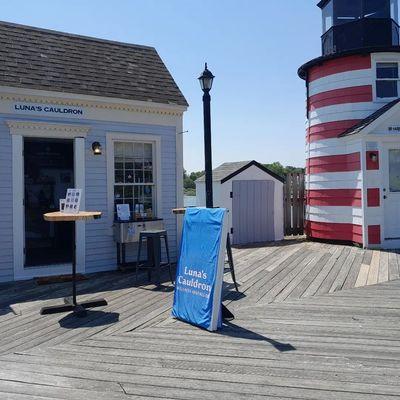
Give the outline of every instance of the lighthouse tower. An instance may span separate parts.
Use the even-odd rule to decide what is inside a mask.
[[[353,242],[368,247],[399,248],[400,244],[400,79],[400,57],[398,11],[398,0],[322,0],[318,5],[322,11],[322,56],[312,60],[300,67],[299,76],[306,81],[307,97],[306,171],[306,233],[311,238]]]

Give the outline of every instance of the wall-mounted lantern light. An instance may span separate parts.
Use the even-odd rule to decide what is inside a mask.
[[[101,155],[102,153],[102,148],[100,143],[96,141],[97,142],[93,142],[92,145],[93,154],[96,155]]]

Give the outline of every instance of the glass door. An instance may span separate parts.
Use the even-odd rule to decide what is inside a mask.
[[[48,139],[24,138],[24,180],[25,196],[24,200],[25,212],[25,268],[67,263],[71,263],[71,237],[73,227],[72,223],[60,223],[56,224],[47,222],[43,219],[43,213],[59,211],[59,200],[65,197],[66,189],[74,186],[74,171],[73,140]]]
[[[387,172],[385,175],[386,184],[384,188],[384,207],[385,219],[384,232],[385,240],[400,240],[400,163],[400,148],[394,148],[397,146],[391,146],[387,148]]]

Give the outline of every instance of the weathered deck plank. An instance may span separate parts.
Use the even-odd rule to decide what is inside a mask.
[[[263,247],[234,250],[236,273],[243,296],[231,291],[224,297],[237,318],[220,332],[213,334],[169,318],[173,292],[168,282],[163,291],[155,291],[153,285],[132,286],[132,274],[106,273],[79,283],[80,298],[85,299],[102,295],[109,301],[108,306],[91,311],[84,320],[63,315],[41,316],[37,313],[41,306],[56,303],[69,291],[68,283],[38,287],[26,282],[6,286],[0,297],[3,312],[0,316],[0,388],[0,398],[13,400],[76,399],[199,399],[300,399],[387,400],[400,398],[400,329],[399,325],[400,303],[399,256],[397,252],[366,251],[358,248],[296,240]]]

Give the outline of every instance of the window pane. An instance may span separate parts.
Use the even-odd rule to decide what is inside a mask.
[[[133,159],[127,159],[129,160],[125,160],[125,169],[133,169],[134,167]]]
[[[391,149],[390,151],[389,149],[389,181],[390,191],[393,192],[400,192],[400,150],[395,149]]]
[[[135,169],[135,183],[143,183],[143,172],[142,170],[136,171]]]
[[[144,198],[145,209],[146,208],[151,208],[152,206],[152,198]]]
[[[336,24],[341,24],[353,21],[361,18],[362,12],[362,0],[350,0],[352,1],[344,0],[336,1],[335,5],[336,9],[335,11],[336,16],[335,21],[336,19]]]
[[[333,4],[332,0],[323,8],[322,14],[323,16],[323,33],[324,33],[330,29],[333,25]]]
[[[364,7],[364,16],[368,18],[390,18],[390,4],[389,0],[365,0]]]
[[[144,195],[147,197],[152,197],[152,186],[148,185],[147,185],[145,186],[144,187]]]
[[[135,143],[134,148],[134,157],[142,159],[143,157],[143,143]]]
[[[125,183],[133,183],[134,181],[134,175],[133,170],[125,170]]]
[[[119,199],[123,198],[123,187],[121,186],[116,186],[115,185],[114,190],[115,199]]]
[[[115,183],[123,183],[124,181],[124,177],[123,170],[115,170]]]
[[[146,170],[152,170],[152,161],[144,161],[143,168]]]
[[[390,14],[392,19],[396,22],[398,22],[398,0],[391,0],[390,3]]]
[[[149,199],[145,199],[144,206],[144,210],[146,217],[152,218],[151,217],[153,216],[152,209],[152,200],[151,198]]]
[[[123,169],[123,158],[121,157],[116,157],[115,160],[115,169]]]
[[[142,159],[135,159],[134,169],[135,168],[137,170],[142,170],[143,168],[143,163]]]
[[[133,198],[133,187],[131,186],[125,186],[124,189],[124,199],[129,199]]]
[[[125,158],[133,158],[133,143],[125,143],[124,146],[124,154]]]
[[[135,199],[138,199],[138,202],[141,196],[142,192],[142,188],[139,186],[135,186],[134,189],[134,195]]]
[[[123,157],[124,151],[124,144],[119,142],[116,142],[114,148],[115,156],[118,157]]]
[[[153,179],[152,171],[145,171],[144,174],[144,182],[147,183],[152,183]]]
[[[377,78],[379,79],[383,79],[398,78],[399,74],[398,73],[398,64],[396,63],[377,63]]]
[[[389,81],[384,80],[380,81],[377,81],[376,84],[377,97],[380,98],[391,98],[398,97],[397,82],[398,81]]]
[[[152,159],[152,145],[150,144],[144,144],[144,158],[147,159]]]

